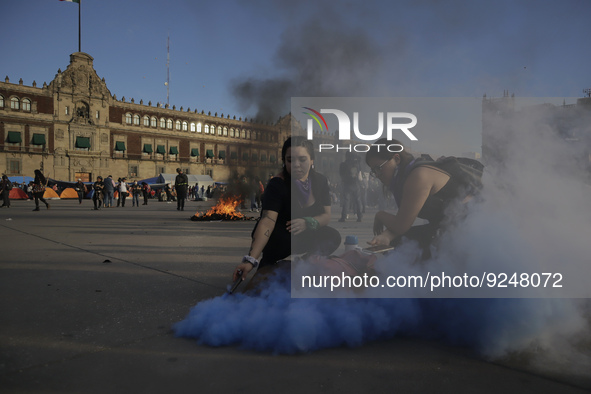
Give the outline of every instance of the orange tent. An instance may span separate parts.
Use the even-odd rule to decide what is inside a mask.
[[[58,195],[52,188],[46,187],[43,197],[43,198],[48,199],[60,199],[60,197]]]
[[[72,188],[66,188],[61,192],[60,197],[62,199],[78,198],[78,193]]]
[[[26,193],[21,189],[17,187],[13,187],[11,191],[10,189],[9,198],[12,199],[28,199],[28,197]]]

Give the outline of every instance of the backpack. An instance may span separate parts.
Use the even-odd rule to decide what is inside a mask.
[[[428,166],[436,168],[448,174],[457,186],[457,189],[452,189],[454,193],[447,193],[444,197],[436,195],[430,196],[419,213],[418,217],[429,220],[431,222],[439,222],[443,217],[443,212],[448,203],[449,203],[459,195],[469,196],[470,195],[474,196],[478,194],[483,187],[482,180],[484,165],[477,160],[466,158],[459,158],[450,156],[440,158],[435,161],[430,158],[417,158],[407,165],[401,173],[396,176],[391,191],[393,192],[397,205],[400,206],[401,202],[404,183],[409,174],[416,168],[422,166]]]
[[[436,168],[440,168],[459,180],[459,182],[465,186],[471,194],[476,194],[483,188],[482,180],[484,165],[477,160],[468,158],[451,156],[449,157],[443,157],[434,162],[437,164]]]
[[[428,166],[440,169],[450,175],[450,177],[466,188],[468,193],[473,194],[477,194],[483,186],[482,181],[482,177],[484,168],[483,164],[476,160],[462,157],[449,156],[440,158],[435,161],[431,159],[419,158],[414,160],[404,168],[403,174],[395,180],[394,191],[394,195],[398,204],[400,203],[402,188],[410,172],[416,168],[422,166]]]

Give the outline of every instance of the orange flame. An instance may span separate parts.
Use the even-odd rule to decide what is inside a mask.
[[[219,199],[216,205],[211,208],[204,214],[197,212],[194,216],[204,219],[210,218],[215,219],[213,220],[222,218],[232,220],[238,220],[246,218],[242,213],[236,211],[236,207],[243,201],[240,197],[231,196],[229,197],[223,197]]]

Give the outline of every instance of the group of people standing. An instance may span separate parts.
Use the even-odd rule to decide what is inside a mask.
[[[126,178],[119,178],[116,183],[113,179],[111,174],[105,180],[99,175],[92,186],[94,192],[92,197],[95,211],[96,210],[100,209],[102,205],[104,208],[114,207],[114,194],[116,190],[118,193],[117,206],[125,207],[125,203],[128,196],[131,195],[132,199],[132,206],[136,206],[139,207],[139,196],[143,195],[144,201],[142,205],[147,205],[150,192],[150,187],[144,182],[140,185],[136,180],[131,184],[126,183]]]

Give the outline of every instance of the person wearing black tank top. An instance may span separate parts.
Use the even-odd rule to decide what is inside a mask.
[[[371,170],[371,175],[379,179],[394,196],[398,206],[397,214],[381,211],[376,213],[373,226],[374,238],[368,242],[371,246],[384,245],[396,245],[404,238],[412,239],[418,242],[423,251],[423,258],[428,258],[430,254],[429,247],[447,220],[448,208],[453,202],[465,203],[474,195],[475,190],[469,186],[460,163],[454,158],[448,158],[444,160],[430,161],[414,157],[403,149],[398,152],[391,152],[386,149],[387,145],[402,145],[399,141],[382,139],[375,142],[366,155],[366,162]],[[412,226],[417,218],[425,219],[430,222],[424,225]]]

